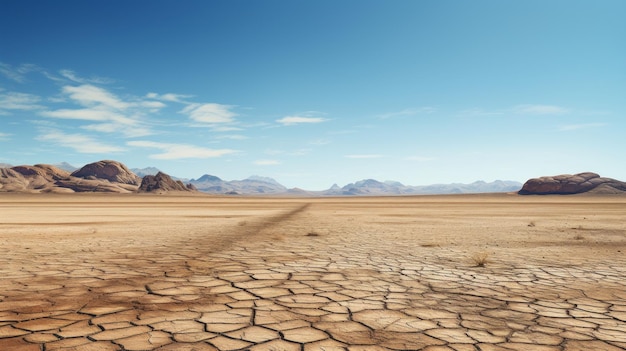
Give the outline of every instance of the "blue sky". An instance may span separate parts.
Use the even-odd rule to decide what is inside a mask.
[[[367,1],[23,1],[0,2],[0,162],[16,165],[67,162],[77,166],[103,159],[115,159],[135,168],[153,166],[178,177],[197,178],[207,173],[229,180],[256,175],[270,176],[289,187],[320,190],[366,178],[398,181],[412,185],[503,179],[523,181],[536,176],[591,171],[626,181],[626,26],[624,1]]]

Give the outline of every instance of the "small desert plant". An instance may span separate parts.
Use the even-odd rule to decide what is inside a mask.
[[[315,237],[320,236],[320,234],[314,231],[312,231],[308,233],[307,232],[306,236],[311,237]]]
[[[574,240],[583,240],[585,239],[583,235],[581,234],[577,234],[574,238]]]
[[[489,260],[488,261],[489,254],[485,252],[481,252],[481,253],[474,254],[471,259],[474,264],[475,267],[484,267],[485,265]]]
[[[426,248],[438,247],[441,245],[434,243],[422,243],[424,244],[420,244],[420,246]]]
[[[533,222],[531,221],[528,225],[528,227],[535,227],[536,226],[535,222]]]

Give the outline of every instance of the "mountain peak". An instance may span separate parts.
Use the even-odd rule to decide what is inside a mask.
[[[196,182],[221,182],[222,180],[222,179],[216,176],[211,175],[207,174],[204,174],[204,175],[197,179]]]
[[[263,182],[275,185],[281,185],[276,180],[270,177],[259,176],[257,175],[253,175],[245,179],[246,180],[261,182]]]

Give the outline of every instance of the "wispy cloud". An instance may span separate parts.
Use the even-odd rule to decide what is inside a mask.
[[[149,141],[130,141],[126,143],[129,146],[158,149],[164,151],[161,153],[151,155],[148,157],[155,159],[190,159],[188,158],[201,159],[220,157],[238,152],[239,151],[228,149],[212,149],[185,144],[164,143]]]
[[[233,106],[214,103],[192,103],[179,112],[188,115],[191,120],[208,125],[217,124],[223,124],[234,123],[237,114],[232,111]]]
[[[382,119],[386,119],[403,116],[409,116],[421,114],[431,114],[437,111],[437,109],[433,107],[422,107],[420,108],[410,108],[404,109],[400,111],[393,112],[382,114],[377,116],[377,118]]]
[[[513,111],[517,113],[523,114],[546,115],[559,115],[564,114],[569,112],[569,110],[563,107],[554,105],[518,105],[513,107]]]
[[[253,164],[261,166],[268,166],[277,165],[281,164],[281,162],[277,160],[257,160],[253,162]]]
[[[566,125],[559,127],[559,131],[570,131],[584,129],[595,128],[607,126],[607,123],[584,123],[580,124],[576,124]]]
[[[187,103],[183,100],[188,99],[193,97],[193,95],[173,94],[175,93],[158,94],[153,92],[146,94],[146,98],[165,101],[172,102],[183,103]]]
[[[383,156],[384,155],[376,154],[355,154],[351,155],[347,155],[343,156],[346,158],[355,159],[369,159],[382,158]]]
[[[9,79],[19,83],[24,83],[26,80],[25,75],[30,72],[41,70],[37,65],[31,64],[22,64],[16,67],[14,67],[8,64],[0,62],[0,73]]]
[[[0,132],[0,141],[5,141],[10,139],[11,134]]]
[[[42,116],[62,119],[69,119],[91,121],[114,121],[123,124],[133,124],[135,121],[119,113],[103,108],[87,108],[85,109],[62,109],[51,111],[43,111],[40,113]]]
[[[47,142],[64,147],[71,148],[80,153],[95,154],[115,153],[124,151],[124,149],[120,147],[100,142],[88,136],[81,134],[69,134],[56,130],[46,130],[35,139],[40,141]]]
[[[147,113],[157,111],[165,105],[157,101],[131,100],[126,101],[105,89],[88,84],[78,86],[64,86],[62,90],[63,94],[68,97],[71,102],[82,107],[75,109],[61,109],[49,111],[41,111],[40,115],[51,118],[89,121],[102,123],[80,126],[84,129],[104,133],[119,133],[128,137],[136,137],[154,134],[150,129],[140,118]]]
[[[231,126],[217,125],[213,125],[212,127],[211,125],[211,130],[217,132],[224,132],[239,131],[243,130],[242,128]]]
[[[97,84],[110,84],[115,82],[113,79],[101,77],[93,76],[95,77],[86,78],[78,76],[74,71],[67,69],[58,71],[60,75],[69,80],[81,84],[86,84],[90,83]]]
[[[139,125],[133,125],[125,126],[124,124],[116,123],[102,123],[98,124],[93,124],[89,125],[81,126],[82,129],[92,131],[103,133],[119,133],[125,136],[130,138],[147,136],[155,134],[150,128]]]
[[[303,124],[310,124],[321,123],[327,121],[327,119],[326,118],[318,117],[313,117],[293,116],[287,116],[277,120],[275,121],[286,126],[290,125]]]
[[[13,92],[8,92],[0,95],[0,110],[34,110],[44,108],[39,103],[41,99],[38,96],[30,94]]]
[[[63,93],[67,94],[71,99],[84,106],[90,107],[95,106],[100,106],[120,110],[125,110],[132,105],[123,101],[113,94],[102,88],[88,84],[77,86],[63,86]]]

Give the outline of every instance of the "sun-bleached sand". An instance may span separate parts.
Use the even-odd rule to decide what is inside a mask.
[[[0,350],[427,350],[626,350],[626,196],[520,196],[512,194],[358,198],[254,198],[238,197],[77,194],[0,194]]]

